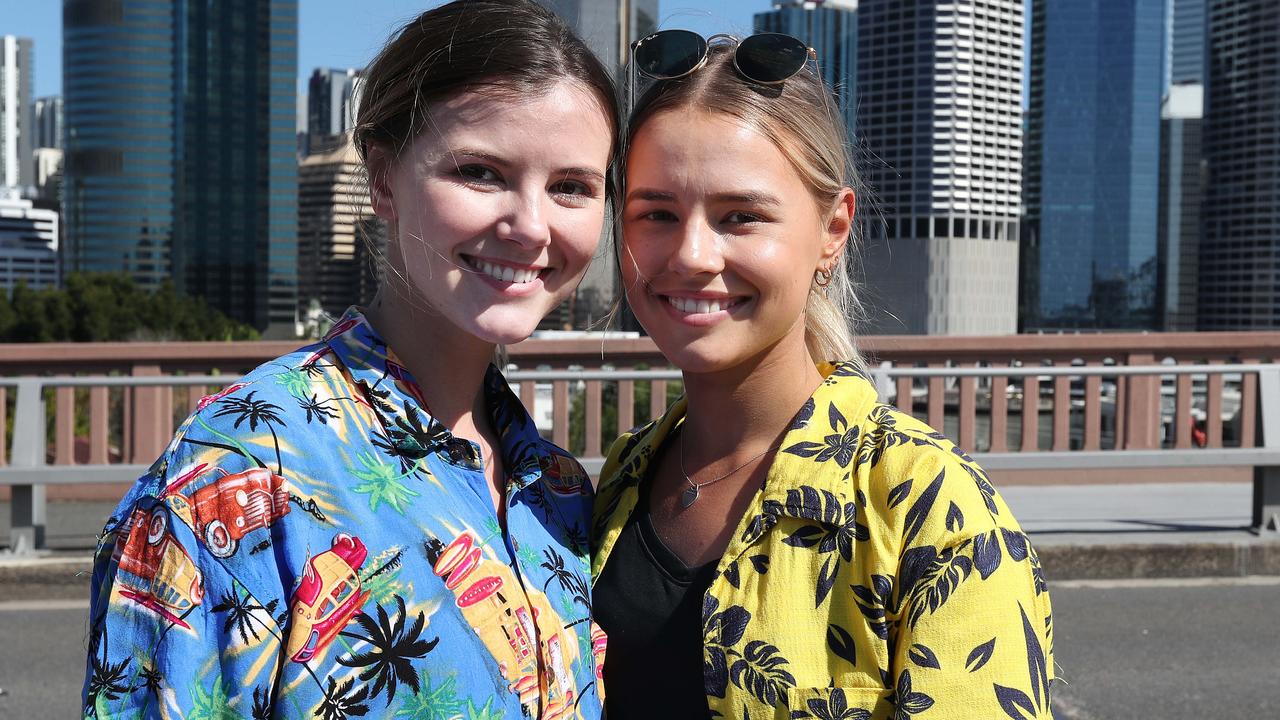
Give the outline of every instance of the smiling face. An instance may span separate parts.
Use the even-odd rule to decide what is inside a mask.
[[[381,147],[369,146],[371,194],[375,212],[394,228],[388,251],[388,297],[401,297],[413,308],[429,308],[428,322],[443,324],[422,330],[445,334],[456,329],[488,343],[513,343],[525,339],[545,316],[574,290],[596,250],[604,221],[606,174],[613,129],[601,102],[583,86],[563,81],[535,97],[467,91],[435,106],[424,131],[394,160]]]
[[[724,114],[667,110],[650,117],[637,132],[629,149],[621,263],[628,300],[636,316],[669,360],[686,372],[715,372],[757,359],[780,347],[792,352],[804,352],[805,308],[815,271],[831,263],[847,238],[853,193],[843,193],[834,208],[820,208],[794,167],[771,140],[752,127]]]

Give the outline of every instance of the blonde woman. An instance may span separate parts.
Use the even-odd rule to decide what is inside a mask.
[[[848,270],[855,254],[856,181],[839,117],[800,40],[776,34],[708,41],[686,31],[664,31],[639,43],[635,61],[639,72],[656,80],[632,112],[628,133],[620,262],[630,307],[661,350],[683,373],[686,395],[660,419],[618,440],[608,456],[596,502],[594,573],[597,619],[610,638],[604,674],[609,719],[674,717],[871,719],[1050,718],[1050,685],[1053,675],[1050,603],[1034,551],[983,471],[945,436],[880,402],[862,369],[846,320],[856,307]]]

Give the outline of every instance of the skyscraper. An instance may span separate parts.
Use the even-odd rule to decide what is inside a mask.
[[[34,122],[32,111],[32,43],[30,39],[6,35],[0,37],[0,189],[7,188],[26,190],[31,183]]]
[[[126,271],[147,288],[171,278],[180,291],[200,297],[235,320],[250,324],[270,335],[293,335],[297,301],[297,177],[294,124],[297,47],[297,0],[223,0],[215,4],[196,0],[64,0],[64,92],[66,133],[64,199],[68,271]]]
[[[346,141],[345,134],[352,127],[359,100],[359,90],[362,80],[359,72],[353,69],[325,69],[315,68],[308,83],[307,106],[307,137],[305,154],[329,152],[338,148]]]
[[[1203,87],[1197,83],[1179,83],[1171,86],[1162,106],[1159,193],[1157,319],[1159,329],[1166,331],[1194,331],[1198,325],[1196,316],[1203,173],[1201,159],[1201,130],[1203,114]]]
[[[36,99],[34,106],[35,131],[33,148],[50,148],[63,149],[63,101],[61,96],[50,96]]]
[[[1156,329],[1157,242],[1161,96],[1164,74],[1164,0],[1081,0],[1077,2],[1033,1],[1030,96],[1025,173],[1025,224],[1022,241],[1022,326],[1025,331],[1071,329]]]
[[[543,5],[554,12],[566,21],[605,65],[616,77],[628,58],[630,43],[649,34],[657,28],[658,10],[658,0],[537,0]]]
[[[869,160],[863,163],[866,180],[876,197],[878,219],[866,225],[865,298],[874,331],[892,333],[969,334],[1006,334],[1016,330],[1019,204],[1020,200],[1022,53],[1023,6],[1021,0],[989,0],[975,4],[932,0],[904,3],[894,0],[861,0],[858,11],[857,70],[857,135]]]
[[[363,170],[358,154],[351,142],[344,142],[332,151],[312,153],[302,161],[299,170],[299,298],[304,306],[316,299],[325,312],[333,318],[340,317],[349,305],[369,301],[371,296],[361,296],[361,260],[369,254],[359,247],[367,241],[379,245],[385,234],[376,230],[371,238],[368,233],[382,225],[373,212],[368,193],[361,181]]]
[[[1202,142],[1205,11],[1204,0],[1171,0],[1168,49],[1170,82],[1162,102],[1161,118],[1157,296],[1157,326],[1164,331],[1194,331],[1197,326],[1197,296],[1203,181]]]
[[[628,59],[631,43],[657,30],[658,0],[537,0],[543,5],[557,14],[579,35],[615,78],[621,83],[627,82],[622,72]],[[607,252],[599,252],[589,267],[582,281],[572,297],[546,317],[540,325],[540,329],[582,328],[605,315],[618,295],[612,260]],[[610,235],[607,226],[601,242]]]
[[[1199,324],[1201,330],[1280,330],[1280,7],[1272,0],[1207,0],[1208,65],[1203,136],[1203,152],[1207,168],[1200,263]]]
[[[757,13],[754,17],[754,31],[789,34],[802,40],[818,52],[817,66],[826,84],[835,89],[847,129],[852,137],[855,128],[857,91],[857,0],[788,0],[774,3],[772,11]]]
[[[1170,84],[1197,83],[1204,83],[1205,45],[1205,0],[1171,0],[1170,77]]]

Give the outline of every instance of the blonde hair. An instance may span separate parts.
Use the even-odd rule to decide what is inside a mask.
[[[734,43],[712,44],[704,67],[682,78],[660,81],[649,89],[632,108],[623,141],[628,145],[644,122],[662,111],[695,109],[727,115],[753,128],[771,140],[793,166],[820,208],[832,208],[845,187],[853,188],[858,197],[858,216],[862,215],[860,181],[850,154],[845,127],[834,97],[824,83],[808,68],[780,85],[762,85],[743,78],[733,64]],[[854,219],[845,248],[830,266],[830,281],[823,287],[812,281],[805,311],[805,344],[814,360],[849,361],[865,371],[865,362],[857,351],[852,324],[865,316],[851,266],[861,244],[861,223]],[[618,174],[620,184],[625,182],[625,171]],[[615,196],[625,199],[625,188]]]

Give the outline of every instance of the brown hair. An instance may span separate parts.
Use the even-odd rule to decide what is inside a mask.
[[[709,49],[705,66],[685,77],[657,82],[643,94],[632,110],[625,135],[628,143],[647,120],[664,111],[696,109],[728,115],[759,131],[774,143],[796,170],[820,208],[831,208],[845,186],[860,191],[860,181],[849,151],[846,130],[832,93],[809,67],[780,85],[762,85],[746,79],[737,72],[733,62],[734,43],[715,43]],[[806,344],[814,360],[849,360],[863,367],[850,325],[862,316],[862,307],[856,293],[851,263],[859,245],[859,223],[854,221],[846,247],[831,268],[831,280],[825,288],[812,283],[805,310]],[[617,174],[621,182],[625,182],[625,172]]]
[[[397,157],[426,126],[432,105],[462,92],[476,89],[528,98],[548,90],[558,78],[578,82],[593,90],[616,130],[619,114],[613,79],[599,60],[558,16],[532,0],[456,0],[418,15],[399,30],[367,68],[352,138],[363,162],[367,160],[368,143],[377,141]]]

